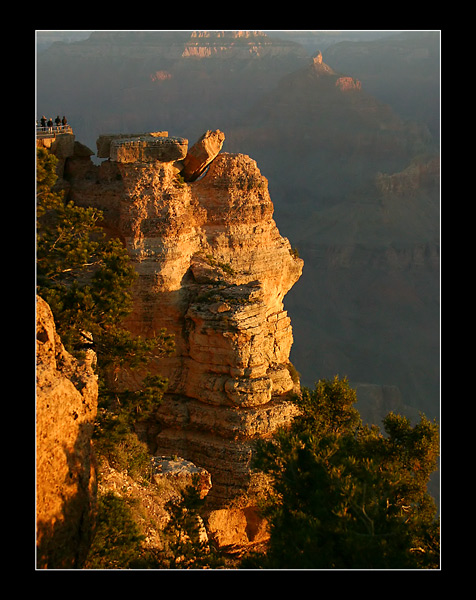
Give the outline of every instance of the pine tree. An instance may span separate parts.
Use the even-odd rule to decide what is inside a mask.
[[[131,286],[136,276],[126,250],[117,239],[107,239],[99,225],[103,214],[97,209],[78,207],[71,201],[66,200],[64,192],[55,192],[53,187],[56,180],[55,170],[56,158],[43,149],[39,149],[37,175],[37,275],[38,293],[51,305],[58,331],[67,349],[73,353],[93,339],[116,329],[116,324],[129,313],[132,305]],[[85,332],[91,333],[89,339]]]
[[[99,378],[99,423],[96,429],[97,447],[111,456],[115,445],[129,439],[135,420],[148,417],[160,401],[167,385],[165,377],[145,375],[142,385],[132,391],[116,385],[111,373],[118,369],[145,367],[150,360],[171,354],[174,348],[173,337],[163,330],[149,339],[133,335],[120,324],[132,308],[132,285],[137,275],[130,261],[128,253],[118,239],[107,237],[100,226],[103,215],[98,209],[80,207],[54,188],[57,178],[55,171],[57,159],[44,149],[38,149],[37,156],[37,292],[49,304],[53,313],[57,330],[67,350],[77,356],[90,348],[96,352]]]
[[[271,538],[266,559],[256,562],[260,567],[292,569],[390,569],[439,568],[439,528],[434,501],[426,491],[430,474],[435,470],[438,453],[438,426],[422,416],[413,428],[407,418],[390,413],[384,420],[384,434],[375,426],[363,426],[358,412],[353,406],[356,396],[346,380],[330,380],[320,380],[313,391],[304,390],[300,406],[303,414],[296,419],[289,430],[282,430],[270,441],[259,441],[255,466],[272,475],[274,491],[263,511],[270,524]]]
[[[124,499],[109,491],[106,495],[99,496],[95,535],[83,568],[90,569],[122,569],[133,568],[137,559],[142,553],[142,543],[144,538],[135,522],[130,508]]]

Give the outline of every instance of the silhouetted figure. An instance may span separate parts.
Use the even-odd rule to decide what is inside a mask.
[[[47,126],[50,133],[52,132],[53,122],[51,118],[50,117],[47,123]]]
[[[65,126],[67,125],[67,120],[65,116],[63,116],[62,121],[62,125]]]
[[[42,116],[40,120],[40,123],[42,128],[46,128],[47,122],[46,117],[44,116]]]
[[[61,119],[60,118],[58,114],[55,120],[56,127],[59,127],[61,123]]]

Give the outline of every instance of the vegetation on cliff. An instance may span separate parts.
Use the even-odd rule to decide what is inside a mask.
[[[137,513],[141,508],[111,491],[100,497],[96,533],[87,558],[84,565],[85,569],[186,569],[215,568],[223,566],[224,561],[209,545],[202,535],[203,524],[198,514],[203,502],[195,486],[191,485],[181,493],[179,497],[169,500],[165,506],[171,518],[161,532],[161,547],[152,548],[145,543],[145,536],[138,522]]]
[[[57,158],[43,149],[38,149],[37,174],[37,282],[40,295],[50,304],[59,333],[68,351],[77,351],[87,344],[94,344],[94,349],[106,347],[99,340],[101,336],[114,329],[114,325],[129,312],[132,301],[130,287],[135,277],[134,269],[130,266],[126,250],[114,239],[106,239],[98,225],[101,215],[100,211],[92,208],[81,208],[66,200],[64,192],[53,191],[57,179],[55,169]]]
[[[435,470],[438,456],[438,427],[423,416],[413,428],[407,419],[391,413],[385,418],[383,434],[377,426],[364,426],[354,405],[356,397],[346,380],[320,380],[314,390],[303,389],[302,398],[296,400],[301,411],[288,428],[279,430],[271,439],[257,441],[255,467],[271,476],[273,488],[262,509],[272,533],[266,553],[245,557],[242,567],[284,569],[439,568],[439,529],[435,505],[427,491],[428,476]],[[144,379],[142,387],[133,390],[116,387],[114,372],[121,368],[146,367],[149,358],[170,354],[174,343],[164,330],[149,340],[133,335],[120,325],[131,308],[131,287],[135,276],[126,251],[116,239],[108,239],[101,230],[101,211],[89,208],[81,208],[68,201],[64,193],[55,191],[55,158],[41,149],[38,153],[37,216],[38,293],[50,304],[61,336],[70,352],[78,354],[92,348],[96,353],[100,388],[100,417],[96,427],[96,448],[114,465],[140,478],[150,457],[134,433],[134,423],[158,406],[167,382],[157,375]],[[142,536],[129,507],[111,495],[100,498],[96,536],[85,566],[89,568],[181,568],[217,566],[216,556],[203,551],[196,524],[197,499],[191,491],[171,507],[168,556],[143,553]],[[228,264],[218,264],[223,271]]]
[[[166,380],[158,376],[145,377],[141,386],[135,389],[120,388],[115,384],[114,371],[123,367],[133,368],[142,367],[152,358],[170,354],[173,350],[173,338],[163,330],[154,337],[148,339],[133,335],[120,324],[132,307],[131,287],[136,275],[126,250],[116,238],[107,238],[100,226],[102,214],[98,209],[80,207],[68,200],[64,191],[55,190],[57,158],[43,149],[37,150],[37,292],[51,307],[58,332],[67,350],[76,356],[88,349],[94,350],[97,356],[97,370],[99,377],[99,420],[96,429],[97,447],[119,466],[136,470],[144,455],[133,431],[134,420],[145,417],[159,403],[166,388]]]
[[[320,380],[313,391],[305,389],[299,403],[303,414],[296,418],[289,430],[282,430],[270,441],[258,441],[256,466],[271,475],[274,482],[272,495],[268,499],[263,511],[270,524],[271,537],[267,554],[256,560],[249,559],[243,564],[256,568],[339,569],[396,569],[439,568],[439,528],[435,503],[427,491],[427,484],[431,473],[436,469],[439,447],[438,426],[423,416],[413,428],[407,418],[390,413],[384,420],[384,434],[375,426],[363,426],[358,412],[353,406],[357,397],[346,381],[335,376],[334,380]]]
[[[144,377],[142,386],[135,389],[118,388],[113,374],[122,367],[133,368],[144,367],[150,359],[171,354],[174,348],[173,337],[162,330],[154,337],[148,339],[133,335],[121,326],[121,321],[131,310],[131,288],[136,276],[126,251],[117,239],[107,239],[100,226],[102,215],[100,210],[79,207],[67,199],[65,193],[55,189],[57,158],[40,148],[37,153],[37,293],[50,304],[58,331],[70,353],[80,356],[89,348],[96,352],[99,394],[99,412],[93,435],[98,462],[106,461],[110,466],[133,477],[140,485],[149,486],[150,455],[145,444],[139,440],[134,428],[136,422],[147,417],[158,405],[167,387],[167,380],[157,375]],[[170,500],[166,506],[171,518],[163,533],[165,548],[155,552],[144,546],[144,536],[132,503],[110,491],[99,495],[94,532],[90,549],[82,569],[179,568],[216,565],[220,562],[201,540],[197,509],[203,503],[192,485],[181,497]],[[61,556],[62,548],[57,548],[55,552]]]

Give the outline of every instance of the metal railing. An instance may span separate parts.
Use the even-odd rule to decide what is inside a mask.
[[[59,125],[61,126],[54,125],[50,127],[46,126],[44,127],[36,125],[36,136],[41,138],[46,137],[54,137],[57,135],[68,133],[74,133],[70,125]]]

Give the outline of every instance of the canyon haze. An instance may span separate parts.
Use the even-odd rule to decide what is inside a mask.
[[[195,142],[207,129],[225,132],[223,151],[251,156],[268,182],[276,224],[305,262],[301,277],[285,297],[285,307],[293,326],[294,341],[291,357],[304,385],[311,386],[320,378],[346,374],[357,389],[362,416],[377,422],[390,407],[414,418],[420,410],[432,418],[439,416],[439,234],[440,230],[439,189],[439,32],[283,32],[100,31],[52,42],[51,32],[37,32],[37,116],[66,115],[78,140],[94,149],[97,137],[104,133],[164,130]]]

